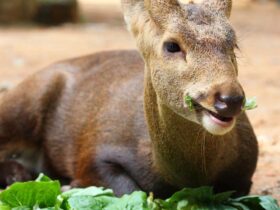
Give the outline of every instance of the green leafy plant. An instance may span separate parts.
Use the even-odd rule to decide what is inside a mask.
[[[54,181],[44,175],[40,175],[35,181],[20,183],[16,183],[0,193],[0,210],[280,210],[276,200],[269,196],[247,196],[234,199],[231,196],[233,192],[227,192],[214,195],[212,187],[202,187],[193,189],[187,188],[176,193],[166,200],[154,199],[152,194],[148,197],[146,193],[139,191],[134,192],[131,194],[120,197],[116,197],[112,190],[99,187],[90,187],[82,189],[77,188],[61,193],[60,189],[60,185],[58,181]]]

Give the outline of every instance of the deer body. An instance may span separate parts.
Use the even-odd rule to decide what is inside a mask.
[[[113,188],[117,195],[141,189],[147,192],[152,191],[157,195],[164,197],[181,188],[205,185],[213,185],[216,191],[236,190],[239,195],[248,194],[251,184],[251,178],[256,166],[257,156],[257,144],[254,133],[245,113],[239,114],[241,110],[240,98],[243,92],[236,79],[236,63],[231,57],[233,49],[213,48],[213,44],[224,45],[207,36],[209,50],[204,51],[198,48],[187,53],[183,50],[177,53],[179,46],[171,46],[163,40],[171,33],[162,34],[168,19],[160,20],[155,14],[162,5],[152,5],[164,3],[165,8],[172,11],[172,7],[179,9],[178,1],[146,1],[123,1],[124,12],[128,25],[136,38],[142,57],[135,51],[126,51],[106,52],[58,63],[32,76],[4,96],[0,105],[0,170],[10,163],[10,177],[16,169],[24,169],[24,178],[28,172],[32,174],[40,171],[70,179],[72,186],[81,186],[98,185]],[[192,112],[187,109],[183,98],[187,94],[195,100],[196,109]],[[192,4],[187,9],[190,20],[195,17],[197,13],[208,12]],[[0,177],[0,184],[8,184],[6,177]],[[216,4],[214,0],[205,4],[211,7]],[[162,57],[161,46],[168,47]],[[156,23],[160,25],[154,32],[152,29]],[[189,31],[185,37],[189,38],[193,32]],[[181,49],[188,42],[181,41]],[[221,23],[224,27],[231,31],[228,25]],[[216,82],[218,74],[222,80]],[[173,13],[183,14],[181,10]],[[206,68],[213,68],[210,73]],[[227,46],[235,45],[230,42]],[[185,57],[188,62],[186,67]]]

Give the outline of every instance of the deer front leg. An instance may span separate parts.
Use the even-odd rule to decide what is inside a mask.
[[[247,170],[244,166],[240,168],[230,168],[222,173],[221,173],[216,182],[214,185],[214,188],[215,192],[234,191],[233,197],[234,196],[235,197],[247,195],[249,194],[252,183],[251,179],[251,175],[253,173],[253,169],[247,168]],[[252,170],[251,174],[245,174]],[[237,162],[239,166],[243,166],[241,164]],[[248,165],[250,164],[246,164],[246,161],[244,161],[244,164]]]
[[[130,193],[136,190],[140,190],[139,186],[137,184],[133,179],[122,166],[115,163],[105,162],[104,162],[100,164],[99,172],[95,171],[90,171],[80,174],[80,176],[76,177],[76,179],[71,182],[71,187],[81,187],[96,186],[100,186],[112,189],[113,190],[115,195],[117,196],[121,196],[124,194]]]
[[[131,193],[137,190],[141,190],[137,183],[135,179],[130,173],[130,172],[126,170],[125,166],[119,164],[115,162],[105,161],[102,163],[100,163],[100,173],[102,177],[102,179],[106,186],[107,186],[113,189],[115,194],[118,196],[120,196],[124,194]]]
[[[13,182],[24,181],[30,180],[35,178],[35,171],[40,170],[40,165],[42,160],[42,156],[39,151],[39,148],[32,144],[27,141],[14,140],[12,140],[4,143],[0,141],[0,186],[5,187],[13,183]]]
[[[0,106],[0,164],[1,184],[6,185],[11,184],[12,181],[23,181],[31,178],[33,174],[41,169],[40,163],[42,154],[42,142],[45,122],[50,113],[55,107],[64,87],[65,79],[61,73],[52,71],[45,71],[36,74],[23,81],[23,82],[13,89],[9,90],[1,99]],[[18,177],[15,175],[18,171],[22,176]],[[8,177],[14,177],[11,179]]]
[[[102,149],[97,151],[97,153],[91,153],[85,154],[90,151],[83,150],[83,157],[79,159],[76,170],[76,173],[74,179],[71,184],[72,187],[102,186],[104,187],[113,189],[115,195],[120,196],[127,193],[130,193],[136,190],[141,190],[138,184],[132,168],[131,169],[131,164],[133,164],[134,159],[131,154],[126,148],[112,148],[104,146],[107,149]]]
[[[10,185],[14,182],[18,182],[25,181],[32,179],[33,176],[32,175],[26,168],[19,163],[15,161],[6,161],[4,162],[0,162],[0,167],[1,171],[0,178],[0,187],[4,187],[4,188]]]

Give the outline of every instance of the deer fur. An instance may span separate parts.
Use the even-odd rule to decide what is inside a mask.
[[[236,36],[228,20],[231,9],[231,0],[206,0],[200,4],[191,3],[183,5],[175,0],[122,0],[125,20],[137,43],[141,56],[135,51],[121,51],[105,52],[65,61],[55,64],[30,77],[4,95],[0,105],[0,162],[6,166],[5,162],[11,161],[10,175],[19,167],[18,162],[32,175],[42,171],[55,177],[69,179],[72,186],[83,186],[95,185],[112,188],[118,196],[136,190],[153,192],[160,197],[165,197],[184,187],[196,187],[204,185],[214,186],[215,191],[235,190],[237,195],[249,194],[252,176],[256,166],[258,150],[255,135],[245,113],[234,116],[232,124],[225,128],[214,124],[206,114],[206,110],[214,112],[215,93],[236,94],[244,94],[237,78],[238,71],[234,50],[236,46]],[[169,40],[177,41],[181,48],[180,52],[172,54],[163,50],[164,43]],[[186,95],[192,96],[197,105],[194,111],[189,110],[184,101]],[[17,180],[25,180],[26,170],[22,178],[17,176]]]

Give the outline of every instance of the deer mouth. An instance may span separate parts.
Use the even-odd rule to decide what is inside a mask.
[[[207,115],[208,113],[210,117],[213,122],[223,127],[226,127],[231,126],[231,125],[234,121],[234,117],[224,117],[220,115],[209,110],[205,109],[207,113]]]
[[[194,109],[199,115],[200,121],[202,126],[209,132],[215,135],[223,135],[230,131],[234,126],[236,121],[236,117],[225,117],[204,107],[198,103],[196,101],[194,104]]]
[[[194,102],[194,109],[199,112],[203,112],[202,113],[207,115],[216,123],[222,126],[227,126],[231,124],[234,120],[235,117],[226,117],[219,114],[208,109],[204,107],[200,104],[196,102]]]

